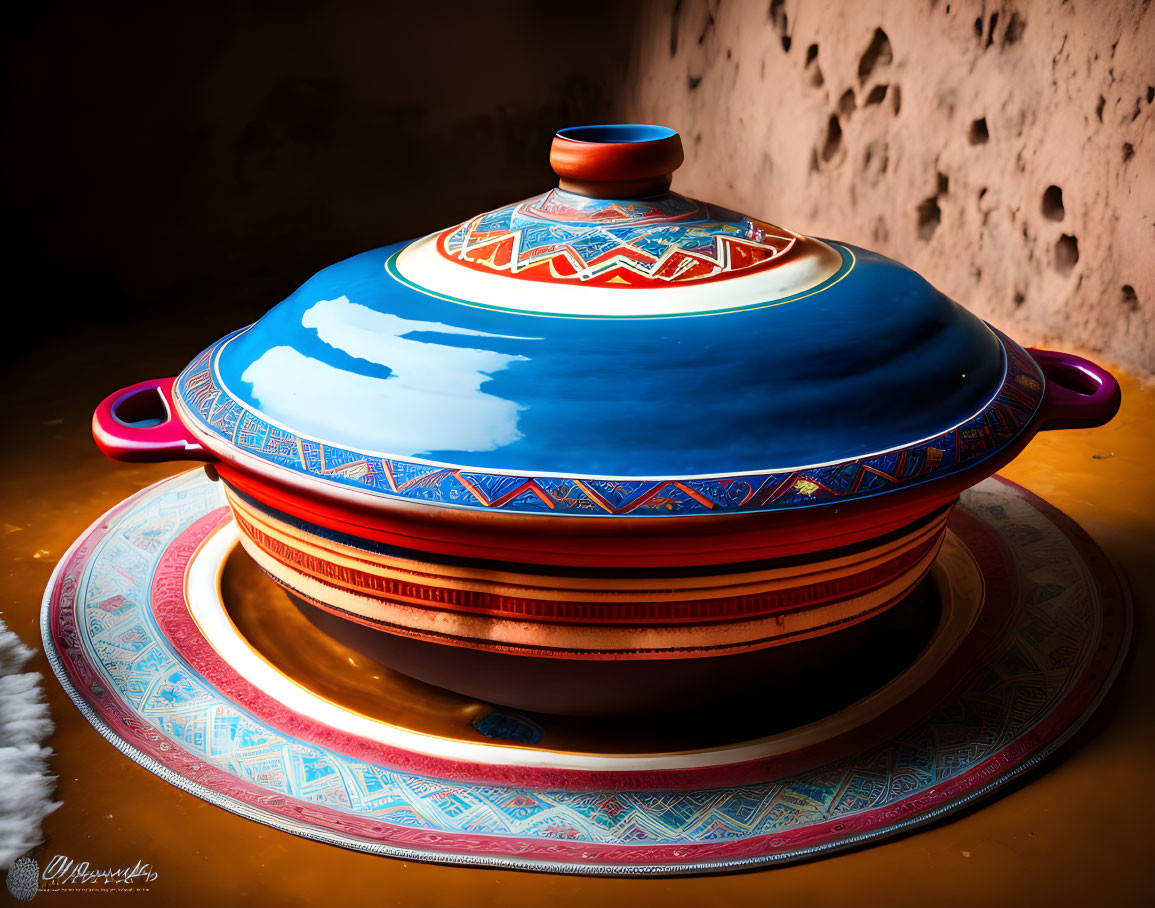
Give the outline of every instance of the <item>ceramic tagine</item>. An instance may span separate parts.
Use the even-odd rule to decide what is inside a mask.
[[[658,126],[613,125],[562,129],[550,152],[560,187],[424,237],[360,254],[317,273],[255,324],[235,331],[196,357],[177,378],[143,382],[107,397],[94,416],[94,435],[103,452],[118,460],[206,460],[223,483],[247,552],[324,630],[415,678],[495,702],[531,710],[586,714],[655,709],[788,681],[800,665],[836,661],[853,647],[878,644],[864,629],[917,585],[933,564],[958,494],[1010,461],[1038,430],[1101,425],[1119,408],[1119,386],[1107,372],[1080,357],[1022,348],[889,258],[845,244],[820,240],[668,191],[684,153],[677,133]]]

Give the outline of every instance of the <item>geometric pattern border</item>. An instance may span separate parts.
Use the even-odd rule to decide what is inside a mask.
[[[923,824],[985,795],[1043,760],[1071,736],[1100,701],[1118,671],[1130,634],[1130,602],[1105,557],[1076,525],[1026,491],[992,478],[963,494],[954,526],[983,569],[1009,572],[1000,585],[1005,612],[992,633],[982,633],[963,671],[950,670],[923,707],[903,711],[903,723],[880,740],[860,741],[846,753],[794,767],[765,782],[687,788],[647,787],[641,778],[610,790],[593,785],[546,787],[518,784],[514,768],[503,782],[468,782],[429,772],[411,772],[350,755],[301,720],[288,731],[263,721],[190,667],[163,634],[151,607],[158,566],[192,525],[223,505],[221,490],[198,470],[152,486],[115,508],[85,533],[61,560],[46,591],[41,617],[45,651],[62,686],[91,723],[123,753],[185,790],[256,821],[317,840],[401,858],[574,873],[627,875],[697,873],[776,864],[863,844]]]
[[[1041,373],[1034,359],[996,330],[1004,351],[1005,369],[1000,390],[979,414],[937,436],[902,449],[828,465],[757,474],[687,478],[643,479],[516,475],[374,455],[301,437],[266,421],[224,391],[215,374],[215,355],[232,334],[199,355],[177,378],[175,395],[205,430],[240,451],[290,471],[344,487],[412,501],[515,513],[560,514],[593,517],[654,517],[774,511],[863,498],[947,476],[977,464],[1010,444],[1031,420],[1040,404],[1044,387]]]
[[[768,269],[789,257],[800,237],[774,225],[670,192],[647,200],[626,201],[594,199],[554,189],[545,194],[477,216],[438,235],[437,249],[445,259],[482,271],[550,283],[577,282],[588,285],[615,287],[638,287],[707,282]]]

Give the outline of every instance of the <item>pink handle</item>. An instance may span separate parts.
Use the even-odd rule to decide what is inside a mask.
[[[160,462],[174,460],[191,460],[212,461],[216,459],[195,440],[177,416],[172,395],[175,378],[166,378],[145,381],[117,391],[101,402],[93,414],[92,431],[97,447],[107,456],[113,459],[132,462]]]
[[[1072,428],[1094,428],[1109,422],[1118,411],[1121,401],[1121,391],[1118,382],[1109,372],[1090,361],[1072,354],[1031,348],[1029,352],[1043,371],[1046,381],[1040,430]]]

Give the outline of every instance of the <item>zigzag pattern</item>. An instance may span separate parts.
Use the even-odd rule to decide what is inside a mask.
[[[555,189],[543,195],[484,214],[445,231],[438,239],[438,249],[448,260],[520,278],[615,285],[648,286],[704,280],[770,267],[795,247],[798,237],[772,225],[670,193],[654,201],[632,203],[582,198]]]
[[[221,391],[211,368],[213,348],[197,358],[179,377],[174,390],[204,428],[240,449],[291,470],[331,482],[413,500],[525,513],[656,516],[775,510],[867,496],[960,471],[1001,449],[1018,435],[1034,415],[1044,392],[1041,376],[1033,360],[1016,345],[1006,342],[1007,369],[1003,384],[987,408],[967,422],[936,437],[901,450],[831,465],[786,472],[697,479],[624,480],[513,475],[418,463],[397,458],[382,458],[298,437],[266,422]]]

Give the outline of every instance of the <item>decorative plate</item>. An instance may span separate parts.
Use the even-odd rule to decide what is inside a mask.
[[[629,739],[610,726],[515,714],[430,689],[421,697],[367,665],[329,676],[337,694],[301,668],[333,658],[314,638],[316,658],[284,662],[293,641],[293,609],[283,598],[285,627],[266,640],[244,622],[242,601],[258,583],[233,553],[237,535],[220,489],[198,470],[163,481],[121,503],[86,532],[62,559],[45,593],[42,618],[45,649],[61,684],[91,723],[126,755],[186,791],[253,820],[323,842],[402,858],[586,874],[680,874],[765,866],[869,843],[934,820],[999,788],[1053,753],[1087,719],[1116,675],[1130,634],[1130,601],[1104,556],[1077,526],[1030,493],[1003,480],[989,479],[964,495],[933,577],[939,616],[929,640],[893,677],[847,704],[783,729],[775,703],[753,704],[727,736],[704,715],[686,715]],[[238,570],[243,582],[224,597],[220,578]]]

